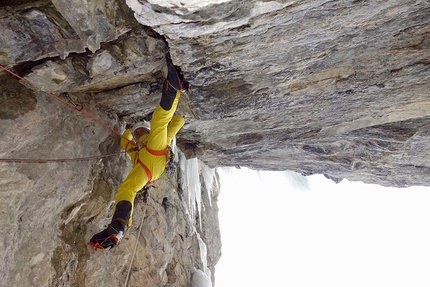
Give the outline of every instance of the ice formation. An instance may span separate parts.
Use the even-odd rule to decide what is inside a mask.
[[[201,210],[201,186],[199,176],[198,163],[198,159],[196,158],[191,159],[187,160],[183,154],[179,153],[181,176],[183,186],[182,189],[188,193],[188,202],[190,210],[191,215],[193,218],[196,214],[196,208],[197,206],[197,211],[200,216]]]
[[[208,195],[209,201],[210,206],[212,206],[212,200],[211,202],[212,194],[212,185],[215,179],[216,173],[216,169],[208,167],[208,166],[200,162],[201,166],[203,181],[204,184]]]
[[[202,175],[203,184],[208,194],[209,202],[211,205],[211,195],[212,187],[216,174],[216,170],[210,168],[195,158],[187,160],[184,154],[178,151],[178,155],[179,159],[181,176],[180,177],[184,193],[188,194],[188,204],[191,216],[193,219],[198,211],[199,223],[201,227],[202,196],[202,184],[200,180],[200,175]],[[195,227],[194,228],[194,234],[196,235],[198,242],[201,262],[204,270],[197,269],[194,271],[191,286],[194,287],[212,287],[211,272],[207,265],[207,247],[205,243],[201,238]]]
[[[191,287],[212,287],[212,282],[210,278],[206,273],[201,270],[197,269],[195,269],[193,275],[191,283]]]
[[[216,169],[210,168],[196,158],[186,159],[183,153],[178,152],[181,174],[181,179],[183,186],[183,190],[188,192],[188,196],[189,206],[191,215],[195,216],[197,211],[199,218],[202,210],[202,184],[200,180],[200,173],[202,176],[202,180],[208,196],[210,205],[212,204],[211,200],[212,194],[212,187],[215,177],[216,173]]]

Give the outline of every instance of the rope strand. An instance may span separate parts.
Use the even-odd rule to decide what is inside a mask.
[[[144,220],[146,213],[148,203],[149,205],[149,201],[150,195],[148,190],[148,196],[145,205],[141,221],[140,223],[135,245],[130,264],[127,274],[125,282],[124,287],[127,287],[131,272],[132,266],[137,249],[138,244],[141,232],[143,225]]]
[[[74,158],[53,159],[27,159],[7,158],[0,158],[0,162],[6,162],[25,163],[39,163],[60,162],[68,162],[81,161],[85,161],[95,159],[104,158],[108,157],[115,156],[125,153],[125,151],[121,152],[110,154],[95,156],[82,157]]]
[[[125,139],[130,142],[132,143],[130,144],[137,146],[136,142],[131,141],[126,138],[121,134],[93,116],[86,111],[84,110],[82,105],[75,105],[51,93],[46,93],[50,96],[73,108],[78,111],[84,114],[99,124],[110,130],[112,132]],[[35,87],[35,85],[30,81],[18,75],[5,67],[1,65],[0,64],[0,69],[1,69],[7,72],[21,80],[22,80],[32,86]]]

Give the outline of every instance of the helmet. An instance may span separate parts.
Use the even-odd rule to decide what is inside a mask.
[[[133,126],[131,130],[134,137],[136,138],[135,131],[136,133],[136,130],[140,128],[144,128],[148,130],[149,132],[151,127],[150,124],[150,123],[146,121],[141,121],[143,122],[138,122],[135,124]]]

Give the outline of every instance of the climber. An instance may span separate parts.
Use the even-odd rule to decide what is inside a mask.
[[[158,179],[164,171],[167,161],[168,146],[170,146],[172,139],[184,124],[184,118],[175,114],[180,96],[180,92],[188,90],[188,82],[184,79],[183,74],[180,68],[173,65],[169,52],[166,57],[168,72],[162,91],[161,101],[154,111],[151,122],[140,122],[133,125],[127,125],[121,141],[121,146],[131,158],[133,168],[125,180],[118,188],[115,195],[115,202],[114,213],[111,222],[106,229],[94,235],[90,240],[88,244],[94,246],[95,249],[103,249],[116,246],[122,238],[126,228],[131,226],[134,204],[134,199],[138,191],[142,189],[145,185]],[[137,141],[137,147],[131,145],[133,137]]]

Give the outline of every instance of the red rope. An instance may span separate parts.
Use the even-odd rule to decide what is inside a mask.
[[[51,93],[48,93],[48,95],[60,101],[65,104],[70,106],[80,112],[84,114],[96,122],[108,129],[122,138],[123,138],[130,142],[132,145],[136,146],[138,145],[134,142],[129,140],[119,133],[107,125],[90,114],[83,109],[83,106],[78,106],[71,103]],[[0,64],[0,68],[14,76],[33,86],[34,86],[34,84],[28,80],[20,76],[1,65]]]
[[[6,162],[25,163],[38,163],[59,162],[64,162],[83,161],[87,161],[87,160],[103,158],[108,157],[119,155],[126,152],[118,152],[120,153],[109,154],[97,156],[81,157],[77,158],[61,159],[8,159],[0,158],[0,162]]]

